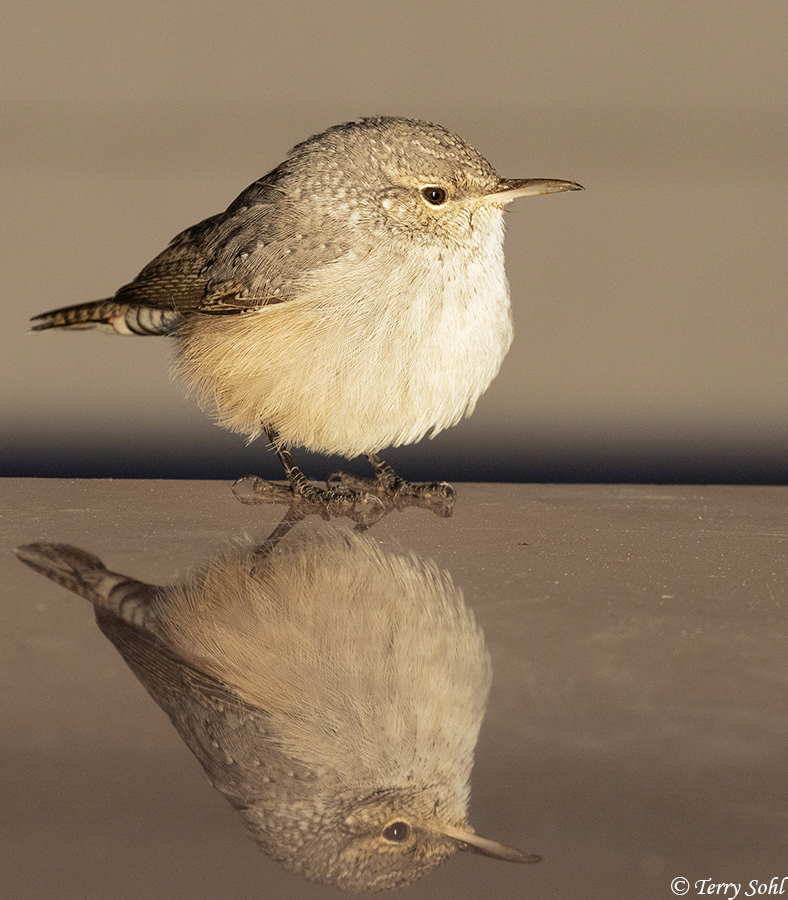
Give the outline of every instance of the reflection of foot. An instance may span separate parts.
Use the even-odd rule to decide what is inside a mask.
[[[374,467],[376,477],[372,479],[363,478],[340,472],[331,475],[328,481],[329,488],[336,491],[342,487],[375,495],[381,498],[387,509],[395,508],[400,509],[411,506],[429,509],[441,517],[448,517],[452,515],[455,498],[455,492],[452,486],[445,482],[417,483],[410,483],[399,477],[390,465],[383,460],[376,454],[369,454],[368,458]]]
[[[341,516],[347,517],[366,528],[375,523],[385,512],[384,503],[371,493],[356,491],[341,485],[325,489],[312,484],[299,472],[292,473],[289,485],[266,481],[256,476],[248,475],[237,480],[233,486],[233,493],[239,501],[248,504],[283,503],[291,504],[296,503],[304,507],[304,513],[315,513],[326,519]]]

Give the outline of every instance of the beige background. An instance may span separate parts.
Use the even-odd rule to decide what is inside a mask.
[[[551,176],[581,181],[586,193],[520,200],[509,214],[507,256],[516,327],[515,343],[499,376],[471,419],[437,439],[392,455],[410,474],[491,479],[785,479],[782,449],[788,437],[785,298],[788,113],[788,7],[783,0],[667,2],[652,5],[617,2],[341,2],[113,3],[8,3],[3,14],[0,175],[3,291],[2,474],[231,476],[249,470],[277,472],[270,454],[214,427],[168,380],[168,343],[80,334],[25,335],[28,316],[54,307],[105,296],[127,281],[181,229],[223,208],[249,183],[277,164],[293,143],[336,122],[368,114],[399,114],[435,120],[465,136],[506,176]]]

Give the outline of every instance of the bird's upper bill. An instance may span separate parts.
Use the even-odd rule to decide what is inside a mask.
[[[469,831],[449,825],[444,825],[438,830],[444,835],[458,842],[462,849],[471,851],[500,860],[523,863],[535,863],[541,861],[542,857],[534,854],[530,854],[486,838]]]
[[[501,179],[498,190],[486,195],[485,199],[500,203],[506,203],[519,197],[558,192],[584,190],[583,186],[575,182],[562,180],[537,178],[529,178],[525,179]]]

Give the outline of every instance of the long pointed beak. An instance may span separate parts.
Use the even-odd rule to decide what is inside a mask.
[[[443,825],[440,829],[441,833],[455,840],[462,845],[462,849],[479,853],[489,857],[501,860],[520,863],[538,863],[543,857],[534,854],[530,854],[489,839],[484,838],[476,834],[448,825]]]
[[[519,197],[559,192],[584,190],[583,186],[575,182],[562,180],[533,178],[527,179],[501,179],[500,189],[486,196],[486,200],[505,203]]]

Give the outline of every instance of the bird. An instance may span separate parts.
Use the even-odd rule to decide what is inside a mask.
[[[454,490],[444,482],[410,486],[381,458],[380,451],[433,436],[470,414],[498,371],[513,339],[509,289],[504,267],[504,206],[522,196],[582,190],[577,182],[544,178],[502,179],[486,159],[458,135],[434,123],[382,115],[339,124],[296,145],[281,164],[245,189],[225,210],[185,230],[112,297],[43,313],[32,318],[32,331],[93,329],[124,335],[169,335],[175,339],[174,370],[220,425],[253,439],[265,434],[283,464],[289,485],[266,488],[333,508],[373,503],[376,496],[436,494],[453,502]],[[309,481],[292,459],[291,447],[351,458],[364,453],[374,467],[375,479],[342,478],[343,484],[321,488]]]
[[[490,660],[481,631],[449,574],[411,552],[387,550],[361,533],[329,533],[260,547],[232,546],[173,584],[161,588],[109,570],[95,554],[66,544],[32,543],[15,549],[23,563],[93,603],[98,625],[178,731],[215,786],[231,802],[260,850],[303,877],[348,891],[384,890],[411,883],[461,849],[517,863],[536,863],[542,858],[477,835],[467,821],[470,773],[491,680]]]

